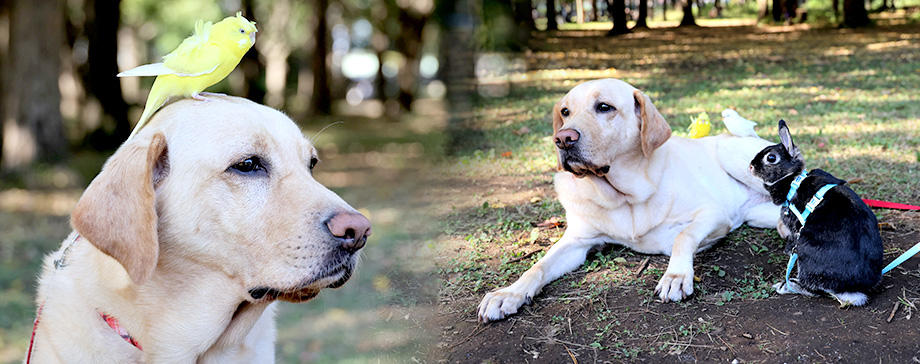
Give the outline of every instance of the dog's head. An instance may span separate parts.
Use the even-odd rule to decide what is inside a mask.
[[[616,79],[602,79],[585,82],[571,89],[553,108],[553,121],[554,139],[557,149],[559,168],[572,173],[579,177],[591,174],[602,176],[608,173],[611,165],[618,158],[625,155],[634,154],[647,157],[670,137],[671,129],[647,96],[627,83]]]
[[[208,102],[183,100],[163,108],[148,126],[119,148],[84,192],[73,212],[72,223],[78,233],[122,265],[134,283],[140,285],[156,274],[174,272],[177,264],[194,265],[225,276],[240,285],[238,294],[251,300],[278,298],[293,301],[307,300],[326,287],[338,287],[347,281],[370,232],[370,224],[366,218],[313,178],[313,170],[318,160],[316,149],[291,120],[278,111],[239,98],[217,97]]]

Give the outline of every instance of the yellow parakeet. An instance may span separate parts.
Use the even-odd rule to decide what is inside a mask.
[[[688,133],[690,138],[701,138],[709,135],[711,127],[711,125],[708,114],[704,112],[701,112],[698,117],[691,117],[691,125],[689,126]]]
[[[215,24],[199,20],[195,27],[195,33],[184,40],[175,50],[163,57],[163,62],[144,65],[119,73],[117,77],[136,76],[157,76],[148,96],[142,116],[134,128],[129,139],[135,135],[147,122],[154,113],[171,97],[190,97],[200,100],[206,100],[199,95],[204,89],[219,82],[234,70],[246,52],[254,45],[256,32],[255,22],[249,21],[238,12],[235,16],[228,17]]]

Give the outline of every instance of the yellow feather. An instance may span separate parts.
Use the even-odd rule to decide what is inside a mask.
[[[197,97],[200,92],[219,82],[231,73],[254,43],[256,30],[255,23],[247,20],[239,14],[228,17],[215,24],[200,20],[196,22],[194,34],[185,39],[176,49],[163,57],[163,64],[171,73],[158,75],[149,93],[143,114],[129,137],[133,137],[150,119],[156,111],[172,97]]]

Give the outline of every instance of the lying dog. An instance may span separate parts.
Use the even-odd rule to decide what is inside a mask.
[[[317,160],[316,150],[291,120],[278,111],[236,97],[214,97],[208,102],[184,100],[163,108],[149,125],[119,148],[84,192],[71,215],[74,231],[59,250],[46,257],[38,291],[38,320],[26,362],[111,363],[274,363],[275,328],[272,303],[277,299],[299,303],[315,297],[322,288],[340,286],[347,281],[370,232],[370,222],[311,176]]]
[[[744,223],[761,228],[775,227],[780,209],[772,203],[761,182],[748,171],[748,163],[755,154],[771,143],[755,137],[720,136],[692,139],[672,137],[670,127],[646,95],[622,81],[611,78],[581,83],[563,97],[553,110],[554,136],[561,170],[554,179],[557,195],[566,211],[567,228],[564,234],[539,261],[510,286],[488,293],[479,305],[479,320],[485,322],[498,320],[515,313],[548,283],[580,266],[591,249],[609,243],[619,244],[644,254],[664,254],[670,256],[668,268],[655,289],[662,301],[679,301],[693,293],[693,255]]]

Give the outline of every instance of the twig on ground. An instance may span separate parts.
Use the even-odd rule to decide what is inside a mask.
[[[894,306],[889,315],[886,321],[888,323],[890,323],[895,315],[900,305],[900,302],[898,301],[897,300],[894,304]]]
[[[650,258],[648,257],[647,257],[641,261],[638,270],[634,273],[635,277],[639,277],[646,269],[648,267]]]

